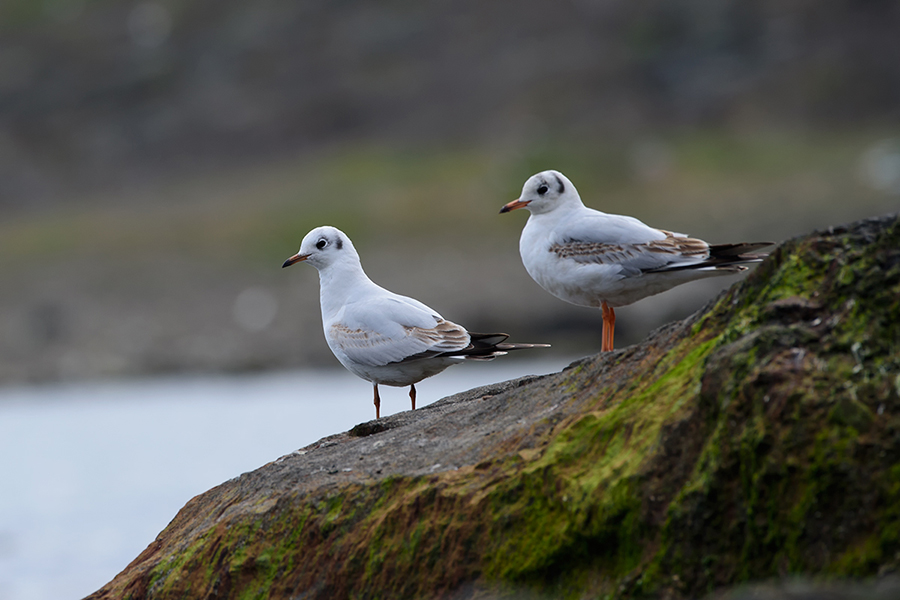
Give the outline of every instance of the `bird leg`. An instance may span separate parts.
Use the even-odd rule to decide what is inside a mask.
[[[616,319],[615,312],[613,307],[609,307],[608,330],[608,350],[613,352],[614,348],[614,335]]]
[[[411,383],[409,395],[411,400],[412,411],[416,409],[416,389],[413,383],[412,385]]]
[[[374,384],[374,403],[376,411],[376,419],[380,419],[380,398],[378,388],[378,383]]]
[[[601,351],[612,351],[614,346],[615,313],[613,308],[608,305],[606,301],[603,301],[601,305],[603,317],[602,339],[601,346]]]
[[[607,323],[608,311],[609,309],[607,304],[604,300],[601,305],[602,315],[602,322],[601,345],[601,352],[604,352],[608,350],[607,344],[608,338],[608,330]]]

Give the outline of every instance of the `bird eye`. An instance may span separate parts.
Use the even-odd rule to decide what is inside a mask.
[[[548,190],[548,186],[543,184],[537,189],[538,194],[540,195],[544,195]]]
[[[326,247],[328,242],[324,238],[319,240],[316,244],[316,248],[320,250],[325,248]]]

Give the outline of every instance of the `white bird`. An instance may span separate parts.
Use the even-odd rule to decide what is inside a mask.
[[[416,410],[416,383],[464,360],[489,360],[513,350],[548,346],[543,344],[519,344],[503,343],[508,337],[507,333],[481,334],[468,332],[464,327],[444,319],[439,313],[417,300],[390,292],[371,281],[363,270],[358,253],[345,233],[333,227],[324,226],[313,229],[305,236],[298,252],[283,263],[283,268],[304,260],[318,270],[320,282],[320,301],[324,333],[328,345],[341,364],[355,375],[373,383],[376,419],[380,417],[379,384],[401,387],[409,385],[412,410]]]
[[[575,186],[560,171],[548,170],[532,176],[524,184],[520,198],[501,207],[501,214],[524,207],[531,213],[521,235],[519,247],[523,263],[530,276],[543,288],[558,298],[577,305],[602,308],[603,315],[601,351],[613,351],[615,319],[614,309],[690,281],[713,276],[733,274],[747,269],[742,263],[760,262],[766,255],[752,252],[772,244],[768,242],[711,245],[704,241],[681,234],[653,228],[632,217],[604,213],[584,206]]]

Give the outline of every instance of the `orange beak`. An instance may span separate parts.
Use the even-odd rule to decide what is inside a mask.
[[[283,263],[282,268],[290,266],[298,262],[304,261],[311,255],[307,254],[301,254],[297,253],[299,254],[294,255],[289,258]]]
[[[517,199],[506,204],[501,208],[500,213],[505,213],[527,206],[531,201],[524,201],[520,199]]]

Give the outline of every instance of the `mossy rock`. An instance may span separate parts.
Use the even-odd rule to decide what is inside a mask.
[[[581,360],[560,373],[481,388],[335,436],[219,486],[189,502],[149,548],[93,598],[432,598],[528,597],[691,598],[744,582],[799,575],[832,578],[870,577],[900,568],[900,219],[892,215],[820,232],[782,244],[756,271],[691,318],[655,331],[643,344]]]

